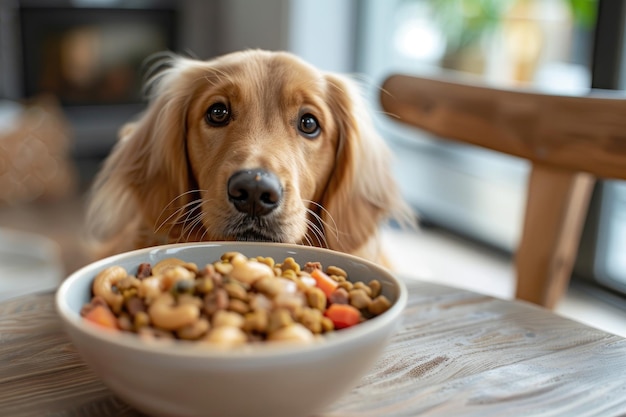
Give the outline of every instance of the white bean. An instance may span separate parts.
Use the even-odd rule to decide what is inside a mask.
[[[174,267],[182,267],[194,273],[198,273],[198,268],[196,264],[190,262],[186,262],[181,259],[177,258],[166,258],[156,263],[152,268],[152,275],[156,276],[162,274],[167,270]]]
[[[230,273],[230,277],[246,284],[252,285],[257,281],[263,278],[272,278],[274,275],[272,268],[266,264],[253,260],[248,261],[246,257],[240,254],[236,254],[231,260],[233,267],[232,271]]]
[[[220,327],[224,326],[229,327],[234,327],[241,328],[244,323],[244,318],[239,314],[234,312],[223,310],[218,310],[213,317],[212,323],[213,327]]]
[[[159,327],[168,330],[175,330],[193,324],[198,318],[200,314],[200,310],[197,306],[190,304],[184,304],[176,306],[174,298],[170,293],[164,293],[157,297],[148,309],[148,313],[152,322]]]
[[[208,334],[205,340],[218,346],[225,347],[231,347],[245,344],[247,340],[246,334],[240,328],[232,326],[222,326],[218,327],[214,327]]]
[[[312,332],[305,327],[299,323],[294,323],[284,327],[283,327],[273,332],[269,335],[268,340],[276,342],[288,342],[309,343],[313,342],[315,338]]]

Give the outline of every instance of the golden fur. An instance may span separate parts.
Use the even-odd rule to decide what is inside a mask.
[[[382,257],[378,233],[379,223],[390,217],[410,221],[411,213],[401,198],[390,171],[390,154],[383,140],[377,135],[356,86],[348,78],[318,70],[288,53],[251,50],[226,55],[208,62],[173,56],[167,58],[167,67],[153,76],[149,83],[152,98],[146,111],[137,121],[121,128],[119,140],[95,181],[87,213],[88,230],[98,245],[98,256],[159,244],[187,241],[245,240],[268,240],[326,247],[379,261]],[[227,197],[227,181],[234,172],[257,167],[273,172],[280,180],[284,194],[278,208],[262,218],[245,215],[237,211]],[[227,125],[214,127],[206,121],[207,108],[218,102],[228,105],[231,119]],[[322,131],[316,138],[304,137],[297,129],[303,113],[315,115]]]

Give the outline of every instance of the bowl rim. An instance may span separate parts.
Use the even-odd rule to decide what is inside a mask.
[[[383,327],[394,325],[394,321],[398,320],[407,303],[408,291],[404,282],[385,267],[363,258],[329,249],[284,243],[260,242],[213,241],[180,243],[154,246],[130,251],[110,256],[85,265],[68,276],[58,288],[55,294],[55,307],[65,326],[100,342],[140,352],[180,357],[214,358],[226,361],[239,361],[249,358],[253,359],[279,357],[285,358],[294,355],[301,355],[311,351],[319,351],[333,349],[361,338]],[[225,246],[268,246],[295,251],[318,252],[340,257],[364,265],[386,276],[397,288],[398,296],[392,307],[382,314],[357,325],[322,337],[318,342],[305,344],[297,343],[264,343],[252,345],[248,344],[228,349],[204,343],[164,339],[142,340],[135,334],[127,332],[109,330],[86,322],[72,309],[67,301],[67,295],[72,286],[86,274],[103,266],[130,257],[154,252],[195,247],[222,247]]]

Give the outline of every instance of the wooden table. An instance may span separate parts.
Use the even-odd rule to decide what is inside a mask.
[[[526,303],[501,300],[463,290],[423,282],[409,281],[410,297],[401,328],[375,366],[350,393],[332,406],[321,417],[466,416],[538,415],[545,416],[626,416],[626,339],[594,329]],[[21,297],[0,303],[0,416],[12,417],[31,416],[107,416],[126,417],[142,415],[115,397],[86,366],[64,333],[55,311],[53,294],[46,293]]]

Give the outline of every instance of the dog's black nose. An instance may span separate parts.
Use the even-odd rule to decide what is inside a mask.
[[[263,169],[255,169],[251,170],[243,170],[235,173],[228,179],[228,193],[229,199],[238,211],[255,216],[260,216],[267,215],[277,207],[282,197],[282,187],[278,178],[276,175]]]

